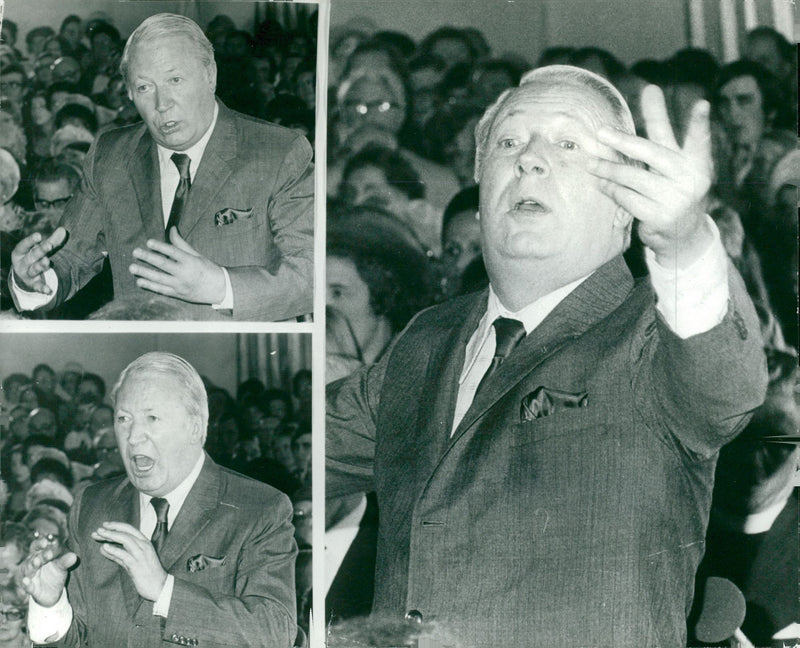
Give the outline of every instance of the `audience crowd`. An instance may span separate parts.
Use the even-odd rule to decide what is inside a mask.
[[[99,11],[87,16],[67,15],[56,31],[50,24],[35,27],[24,34],[19,33],[12,11],[3,18],[0,51],[0,187],[0,309],[10,316],[14,308],[7,284],[12,249],[22,238],[34,232],[51,233],[81,180],[86,152],[100,131],[142,120],[129,97],[118,65],[127,36],[120,33],[110,16]],[[207,24],[206,33],[213,45],[217,67],[217,96],[229,109],[299,130],[313,143],[315,122],[316,54],[316,14],[312,14],[307,30],[288,30],[275,20],[267,19],[250,31],[240,29],[228,15],[217,15]],[[110,272],[107,267],[78,300],[47,317],[84,318],[111,298]]]
[[[0,583],[3,618],[1,636],[15,629],[23,636],[26,599],[15,577],[34,539],[46,537],[60,552],[68,543],[67,519],[76,490],[89,483],[125,473],[114,432],[114,408],[106,396],[111,387],[99,376],[70,361],[58,373],[48,364],[38,364],[29,375],[14,372],[2,380],[2,422],[0,452]],[[311,371],[298,370],[289,388],[267,387],[255,377],[242,381],[234,395],[204,378],[209,399],[209,421],[206,451],[219,464],[280,489],[294,501],[296,538],[300,551],[297,564],[298,616],[307,633],[310,602],[311,504]],[[1,646],[18,645],[0,641]]]
[[[626,66],[610,52],[599,48],[551,47],[537,61],[494,55],[479,30],[439,27],[417,42],[404,33],[366,29],[364,20],[331,29],[329,66],[327,258],[327,382],[334,380],[378,359],[418,310],[448,298],[483,288],[489,283],[481,256],[478,192],[474,176],[476,122],[504,89],[517,85],[524,71],[554,63],[586,68],[610,80],[630,103],[639,135],[646,136],[639,98],[646,84],[662,88],[675,135],[682,142],[693,103],[709,100],[715,176],[706,209],[716,223],[731,260],[743,277],[759,314],[771,375],[770,394],[738,442],[722,449],[706,556],[698,577],[698,588],[709,575],[726,576],[744,591],[750,610],[744,626],[752,640],[765,643],[798,615],[797,553],[785,548],[797,546],[797,497],[790,488],[799,453],[795,446],[763,443],[764,436],[796,435],[800,419],[797,400],[798,202],[800,155],[797,149],[797,76],[795,46],[773,29],[759,26],[742,43],[742,59],[724,65],[710,51],[686,47],[664,60],[646,59]],[[329,583],[327,614],[334,622],[370,612],[370,597],[355,602],[350,592],[372,588],[371,578],[352,564],[374,564],[377,517],[358,499],[326,502],[326,551],[338,556],[347,583]],[[642,247],[634,227],[632,244],[625,257],[635,277],[647,275]],[[346,545],[336,553],[330,549],[354,519],[359,531],[345,558]],[[780,568],[769,564],[770,551],[778,553]],[[755,527],[747,521],[759,517],[773,520]]]

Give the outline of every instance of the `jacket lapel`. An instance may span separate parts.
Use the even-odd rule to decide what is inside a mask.
[[[520,344],[497,371],[492,380],[473,402],[452,437],[450,446],[501,398],[564,345],[583,334],[593,325],[607,316],[621,304],[633,286],[633,280],[622,257],[618,256],[602,266],[567,296]]]
[[[160,175],[157,150],[155,143],[146,128],[142,127],[142,132],[132,157],[128,165],[129,174],[135,191],[140,215],[147,238],[162,240],[164,236],[164,221],[161,197]]]
[[[218,192],[226,185],[232,173],[232,168],[229,162],[235,159],[237,154],[237,140],[236,125],[230,110],[218,101],[219,110],[216,125],[207,145],[190,190],[185,208],[181,218],[180,230],[182,238],[187,239],[202,218],[213,218],[214,214],[208,212]],[[247,207],[247,205],[235,205],[235,207]]]
[[[185,553],[186,549],[198,534],[200,534],[213,518],[220,501],[220,469],[206,454],[203,467],[197,479],[172,525],[162,548],[160,559],[165,570],[171,572],[177,560]]]
[[[125,479],[114,491],[109,501],[106,519],[123,521],[138,529],[140,520],[138,493],[129,480]],[[121,584],[125,606],[132,619],[142,601],[128,573],[120,566],[116,565],[109,560],[108,564],[116,568]]]

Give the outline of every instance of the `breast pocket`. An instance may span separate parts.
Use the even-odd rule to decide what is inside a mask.
[[[522,422],[514,426],[512,444],[515,448],[533,444],[539,444],[555,438],[568,437],[578,437],[589,434],[606,434],[608,423],[606,418],[590,406],[589,407],[567,408],[562,409],[550,415]]]

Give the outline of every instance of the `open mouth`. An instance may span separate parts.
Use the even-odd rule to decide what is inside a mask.
[[[161,125],[159,129],[162,133],[167,134],[171,133],[178,129],[180,123],[174,120],[169,121],[165,122]]]
[[[143,474],[149,472],[154,467],[155,463],[154,459],[145,455],[138,454],[131,457],[132,466],[137,473]]]
[[[512,209],[513,211],[531,214],[540,214],[549,212],[549,208],[545,205],[534,199],[530,198],[524,198],[515,202]]]

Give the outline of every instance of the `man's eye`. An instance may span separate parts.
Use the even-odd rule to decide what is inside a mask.
[[[514,138],[502,138],[498,143],[498,147],[501,148],[509,149],[514,147],[518,144],[518,140]]]
[[[558,144],[562,149],[569,150],[576,150],[580,147],[574,141],[570,140],[561,140]]]
[[[143,93],[149,90],[149,85],[145,84],[141,84],[137,86],[136,87],[136,91],[139,93]]]
[[[170,82],[173,84],[177,84],[181,82],[181,77],[174,77],[170,79]]]
[[[116,421],[119,423],[123,423],[128,421],[129,419],[127,415],[123,415],[121,414],[116,416]]]

